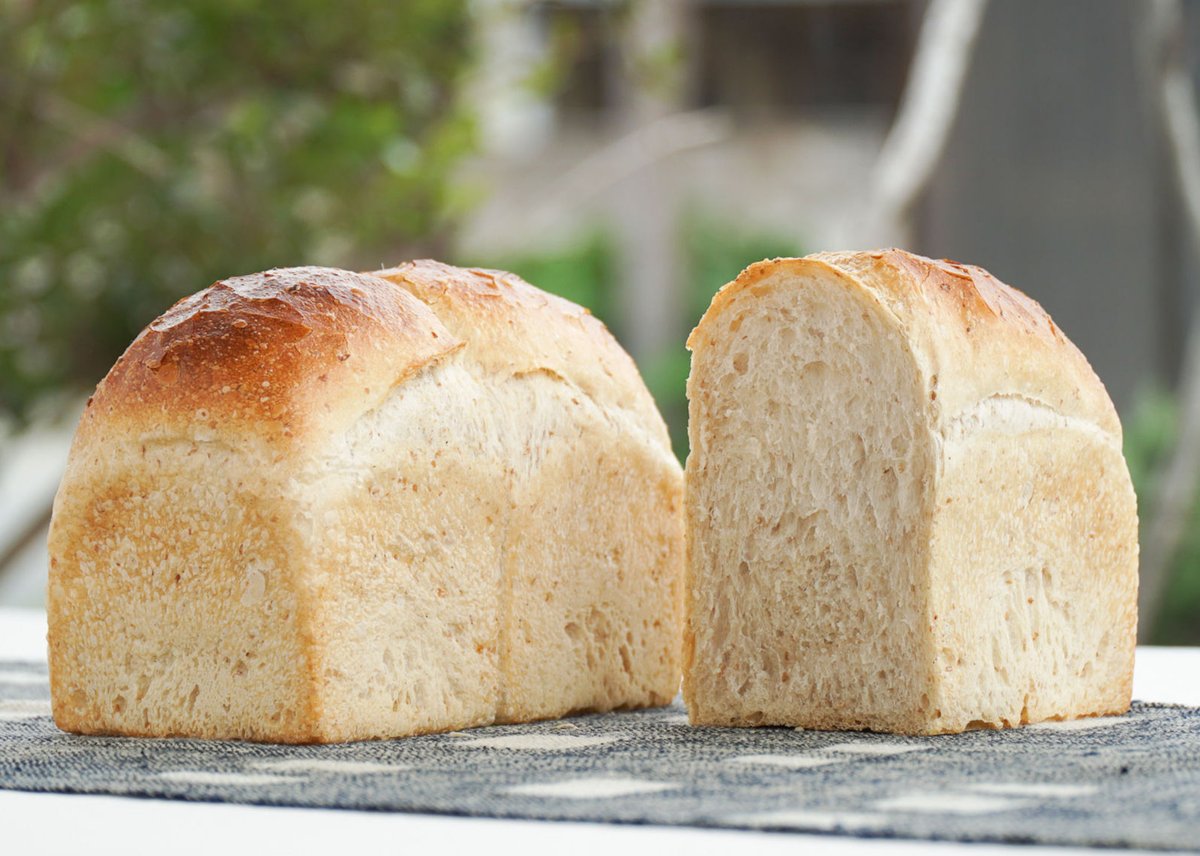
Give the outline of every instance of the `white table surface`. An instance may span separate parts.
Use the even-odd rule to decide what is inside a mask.
[[[735,853],[794,854],[830,853],[839,856],[908,856],[920,853],[984,856],[1096,855],[1099,851],[1086,849],[941,843],[667,827],[503,820],[317,809],[282,808],[98,796],[37,794],[0,790],[0,852],[7,854],[86,854],[90,856],[153,854],[324,853],[330,856],[404,854],[478,853],[493,856],[504,853],[623,856],[634,853],[698,856]],[[1142,700],[1200,705],[1200,648],[1139,648],[1135,670],[1134,697]],[[45,620],[40,612],[0,608],[0,659],[45,660]]]

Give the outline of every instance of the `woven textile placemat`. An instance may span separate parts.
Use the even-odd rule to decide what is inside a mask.
[[[691,728],[680,704],[659,710],[581,716],[562,721],[490,728],[398,740],[324,746],[289,746],[205,741],[81,737],[58,732],[50,718],[45,664],[0,662],[0,788],[52,792],[125,795],[204,801],[554,820],[745,828],[872,837],[1200,850],[1200,709],[1137,703],[1130,715],[928,738],[777,729]]]

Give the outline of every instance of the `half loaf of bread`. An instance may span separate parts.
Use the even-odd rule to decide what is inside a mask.
[[[538,290],[510,274],[419,262],[371,275],[319,268],[286,269],[222,281],[174,306],[139,336],[96,390],[80,423],[56,503],[50,538],[49,632],[53,709],[57,725],[72,732],[310,742],[370,739],[669,702],[678,686],[677,642],[682,561],[682,477],[661,419],[629,356],[587,311]]]
[[[1136,620],[1137,516],[1117,415],[1093,369],[1035,302],[980,269],[893,251],[817,255],[756,263],[720,291],[688,342],[693,354],[689,383],[691,455],[687,464],[688,563],[685,590],[684,692],[694,724],[774,725],[929,734],[1122,712],[1129,707]]]

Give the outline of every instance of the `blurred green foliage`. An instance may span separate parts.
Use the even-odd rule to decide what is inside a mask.
[[[437,254],[457,206],[450,172],[473,143],[473,128],[457,96],[471,57],[467,0],[408,0],[404,2],[277,0],[272,3],[214,0],[185,4],[155,0],[0,0],[0,422],[26,419],[37,401],[55,390],[87,388],[99,378],[138,331],[175,299],[230,274],[309,262],[368,268],[421,253]]]
[[[486,266],[513,272],[540,288],[563,297],[588,309],[612,330],[617,322],[615,303],[615,285],[618,274],[618,255],[615,240],[607,231],[597,228],[581,236],[574,241],[553,251],[531,252],[503,257],[487,262]]]
[[[1139,514],[1144,522],[1153,511],[1148,502],[1156,490],[1155,476],[1176,442],[1179,416],[1177,401],[1164,390],[1152,388],[1140,391],[1124,427],[1124,450],[1139,502]],[[1142,616],[1140,620],[1153,622],[1152,644],[1200,645],[1200,627],[1195,619],[1200,613],[1200,502],[1195,502],[1182,542],[1172,564],[1161,610],[1157,616]]]
[[[735,278],[747,264],[765,258],[802,255],[804,251],[788,238],[754,231],[741,231],[721,219],[707,214],[692,212],[682,219],[680,239],[686,273],[687,288],[684,298],[687,331],[691,329],[705,311],[718,288]],[[489,261],[487,265],[512,271],[539,287],[590,308],[620,340],[624,334],[615,304],[620,266],[615,238],[599,229],[553,252],[504,257]],[[676,453],[682,461],[687,455],[687,404],[685,390],[691,360],[682,340],[641,361],[639,368],[668,425]]]

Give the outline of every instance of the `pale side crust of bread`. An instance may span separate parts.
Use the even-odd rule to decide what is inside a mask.
[[[684,690],[694,722],[718,725],[772,724],[825,729],[859,729],[926,734],[1122,712],[1129,706],[1136,621],[1137,519],[1134,495],[1120,448],[1120,427],[1112,403],[1087,362],[1036,303],[979,269],[892,251],[830,254],[755,264],[720,292],[688,342],[694,357],[689,389],[693,453],[688,462],[688,567],[685,584]],[[894,417],[917,420],[934,462],[921,478],[928,488],[910,517],[923,534],[914,554],[925,569],[918,591],[920,609],[901,617],[922,627],[910,679],[922,692],[915,706],[906,694],[889,713],[807,704],[749,706],[725,690],[711,662],[722,655],[704,648],[707,617],[696,608],[714,596],[704,587],[723,573],[711,563],[712,511],[696,498],[722,496],[713,450],[704,446],[708,422],[732,401],[722,396],[717,363],[741,317],[757,302],[800,287],[849,289],[876,307],[869,314],[903,334],[909,355],[898,359],[924,391],[915,412]],[[848,650],[808,664],[810,670],[853,669],[865,686],[877,679]]]
[[[1126,712],[1130,706],[1136,626],[1137,515],[1121,448],[1053,413],[1022,401],[997,403],[995,399],[984,403],[977,427],[948,435],[932,533],[932,625],[941,680],[928,730],[948,733],[982,725],[1011,726],[1050,719]],[[997,580],[995,557],[1028,556],[1019,568],[1010,562]]]
[[[486,375],[519,377],[539,373],[558,377],[612,414],[626,416],[664,456],[671,451],[668,430],[634,363],[599,320],[585,308],[545,292],[504,271],[458,268],[429,260],[418,260],[374,274],[401,286],[431,308],[448,327],[469,331],[472,337],[471,356]]]
[[[56,502],[49,544],[51,560],[48,606],[51,695],[55,722],[64,730],[89,734],[219,737],[304,742],[313,738],[311,658],[305,639],[307,606],[281,558],[304,554],[299,537],[278,525],[291,512],[269,463],[217,446],[166,441],[101,443],[77,446]]]
[[[397,270],[419,273],[423,287],[329,269],[291,269],[227,281],[178,304],[138,338],[100,386],[80,424],[51,529],[50,654],[54,715],[61,728],[82,733],[233,738],[299,743],[381,738],[560,715],[571,711],[667,703],[677,687],[683,481],[655,407],[631,362],[599,323],[579,309],[500,272],[469,272],[424,261]],[[531,651],[512,628],[541,627]],[[503,293],[481,298],[500,280]],[[552,664],[531,675],[527,663]]]
[[[505,570],[507,608],[498,641],[501,693],[497,721],[512,722],[563,715],[571,711],[668,704],[678,690],[678,637],[681,620],[683,543],[682,480],[665,425],[631,358],[587,310],[544,292],[503,271],[455,268],[425,259],[378,272],[434,309],[456,335],[469,340],[477,374],[528,386],[513,406],[518,422],[533,421],[538,442],[526,445],[513,475],[515,489]],[[605,570],[591,576],[579,573],[575,586],[563,586],[562,573],[582,559]],[[605,639],[602,651],[586,643],[587,639]],[[637,602],[657,604],[657,611],[638,608]],[[579,532],[596,544],[589,549]],[[631,576],[626,568],[647,569]]]

